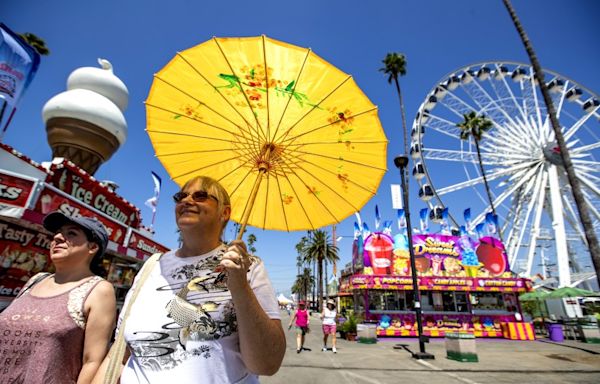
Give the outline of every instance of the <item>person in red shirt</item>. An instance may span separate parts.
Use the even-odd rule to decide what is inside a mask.
[[[299,353],[303,350],[311,350],[307,348],[304,348],[305,336],[309,331],[309,317],[305,301],[301,300],[298,304],[298,308],[292,317],[289,324],[288,329],[291,329],[292,325],[295,319],[295,325],[297,336],[296,340],[297,344],[297,353]]]

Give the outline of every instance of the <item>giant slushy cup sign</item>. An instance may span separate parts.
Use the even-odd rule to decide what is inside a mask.
[[[4,24],[0,22],[0,142],[14,113],[19,100],[25,90],[31,81],[37,70],[40,60],[40,56],[32,47],[27,44]]]
[[[387,275],[392,274],[392,259],[393,241],[391,237],[382,233],[373,233],[365,239],[364,252],[368,256],[374,275]]]

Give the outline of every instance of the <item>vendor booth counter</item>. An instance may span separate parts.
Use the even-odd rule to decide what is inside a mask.
[[[122,304],[125,295],[142,263],[154,253],[168,251],[166,247],[152,240],[150,232],[142,226],[139,209],[118,195],[112,190],[67,160],[59,159],[43,167],[9,147],[0,143],[0,310],[9,304],[29,278],[39,272],[52,271],[53,267],[48,254],[52,235],[43,228],[42,221],[47,213],[57,210],[69,216],[95,216],[105,225],[109,236],[109,242],[102,264],[105,271],[104,277],[115,286],[118,304]]]

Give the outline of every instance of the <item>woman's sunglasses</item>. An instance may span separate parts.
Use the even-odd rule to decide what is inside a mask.
[[[202,202],[206,201],[209,197],[214,199],[214,200],[218,202],[218,198],[211,194],[210,194],[206,191],[197,191],[190,194],[190,193],[179,191],[181,192],[178,192],[173,195],[173,199],[175,203],[179,203],[186,198],[186,197],[191,195],[192,200],[196,202]]]

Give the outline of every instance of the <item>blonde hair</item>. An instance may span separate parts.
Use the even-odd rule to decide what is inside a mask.
[[[222,185],[216,180],[210,177],[206,176],[195,176],[187,181],[181,188],[182,191],[186,189],[191,185],[198,184],[199,189],[203,190],[216,197],[218,201],[217,203],[219,212],[223,212],[225,207],[231,207],[230,197],[228,193]],[[225,228],[229,220],[224,220],[222,228],[222,233]]]

